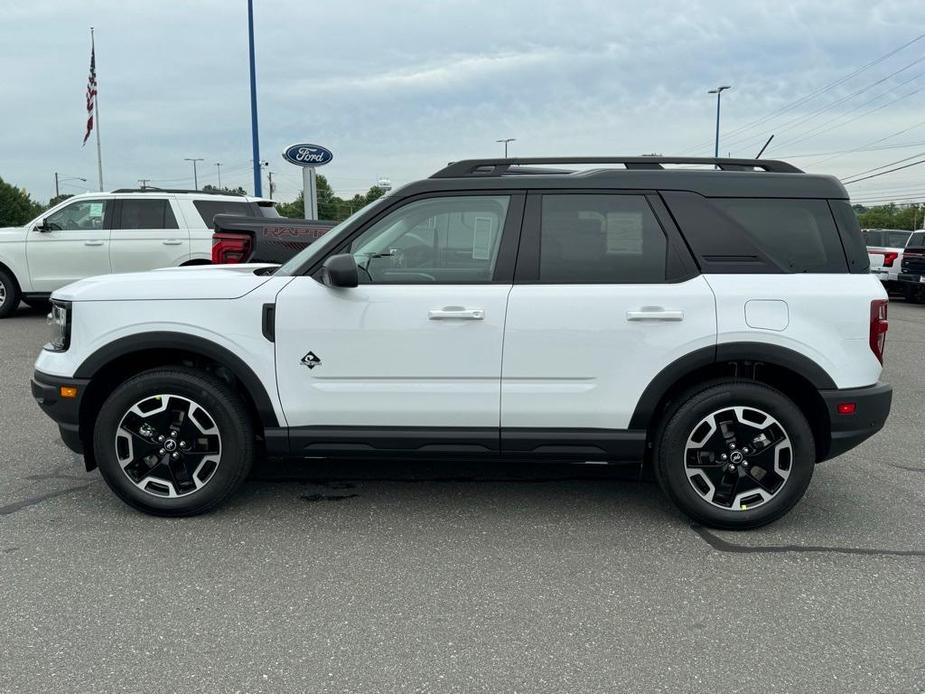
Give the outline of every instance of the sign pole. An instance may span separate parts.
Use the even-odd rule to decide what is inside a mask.
[[[303,188],[304,218],[312,220],[318,220],[317,180],[316,179],[316,169],[313,165],[308,167],[303,167]]]
[[[257,198],[262,196],[262,187],[258,127],[256,83],[255,53],[254,40],[253,0],[248,0],[247,8],[248,14],[249,65],[250,75],[251,128],[252,134],[253,180],[254,194]]]

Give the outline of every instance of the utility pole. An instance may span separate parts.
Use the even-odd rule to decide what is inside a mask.
[[[511,142],[516,141],[516,138],[503,138],[495,141],[498,143],[503,143],[504,147],[504,157],[508,159],[508,144]]]
[[[268,179],[269,199],[273,200],[273,195],[275,188],[272,178],[273,172],[268,169]]]
[[[202,158],[184,158],[185,161],[191,161],[193,165],[194,181],[194,190],[199,190],[198,185],[197,166],[197,162],[205,160]]]
[[[222,164],[220,162],[216,162],[215,165],[217,169],[218,187],[220,189],[222,188],[221,179],[221,168]]]
[[[724,85],[708,91],[708,94],[716,94],[717,98],[716,123],[715,138],[714,158],[718,158],[719,146],[720,122],[720,110],[721,96],[722,92],[732,88],[731,85]]]
[[[151,179],[137,179],[141,186],[141,189],[144,190],[147,188],[147,184],[149,183]]]

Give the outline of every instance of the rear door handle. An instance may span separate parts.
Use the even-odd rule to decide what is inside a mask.
[[[457,306],[449,306],[430,310],[427,317],[431,320],[460,319],[465,320],[483,320],[485,316],[484,309],[477,308],[473,309]]]
[[[89,240],[84,242],[85,247],[86,246],[100,246],[104,245],[104,241],[100,240]]]
[[[683,311],[679,310],[667,310],[660,307],[647,307],[642,309],[633,311],[627,311],[626,317],[627,321],[682,321],[684,316]]]
[[[170,246],[181,245],[183,242],[180,240],[163,240],[162,243],[163,245]]]

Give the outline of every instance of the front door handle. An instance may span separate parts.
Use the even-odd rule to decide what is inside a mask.
[[[431,320],[460,319],[467,320],[483,320],[485,316],[485,310],[478,308],[472,309],[459,306],[447,306],[442,308],[429,310],[428,317]]]
[[[626,316],[627,321],[679,321],[683,320],[684,314],[682,310],[667,310],[660,307],[643,307],[641,310],[627,311]]]
[[[84,242],[85,247],[86,246],[100,246],[104,245],[104,241],[100,240],[89,240]]]
[[[181,245],[183,242],[180,240],[164,240],[163,239],[162,244],[168,246],[172,246]]]

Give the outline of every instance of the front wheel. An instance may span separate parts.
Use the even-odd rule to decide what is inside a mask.
[[[185,516],[203,513],[222,503],[239,487],[249,472],[254,456],[254,432],[248,413],[240,398],[229,385],[210,374],[180,367],[169,367],[147,371],[128,380],[115,389],[100,409],[94,432],[94,451],[102,476],[113,491],[126,503],[147,513],[165,516]]]
[[[0,318],[5,318],[14,312],[18,307],[21,297],[19,287],[15,279],[4,269],[0,268]]]
[[[667,496],[690,517],[709,526],[730,529],[747,529],[767,524],[786,514],[802,497],[810,482],[815,464],[815,445],[811,429],[804,415],[786,395],[764,384],[731,381],[687,392],[667,414],[666,423],[656,437],[654,454],[656,475]]]

